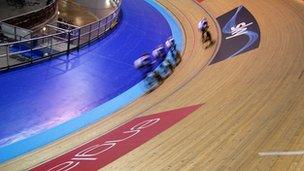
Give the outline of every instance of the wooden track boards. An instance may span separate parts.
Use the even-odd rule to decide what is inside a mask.
[[[216,51],[220,39],[216,25],[211,22],[211,30],[216,41],[215,47],[205,50],[201,44],[199,33],[196,28],[197,22],[203,16],[209,15],[191,0],[158,0],[176,16],[183,26],[186,43],[182,62],[172,75],[155,91],[139,99],[122,110],[95,124],[55,143],[7,163],[0,167],[0,170],[20,170],[29,168],[43,161],[59,155],[96,137],[109,131],[135,117],[159,112],[195,104],[205,103],[204,106],[171,128],[129,153],[105,167],[104,170],[235,170],[304,170],[304,156],[278,156],[263,157],[258,155],[259,152],[270,151],[297,151],[304,150],[304,54],[304,3],[296,0],[257,0],[253,1],[232,0],[228,1],[216,0],[207,0],[202,3],[203,8],[210,12],[213,19],[230,10],[240,5],[245,5],[258,21],[261,31],[261,43],[259,48],[236,57],[210,66],[207,65]]]

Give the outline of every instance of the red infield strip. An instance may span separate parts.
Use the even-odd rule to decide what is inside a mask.
[[[169,111],[160,113],[136,118],[123,125],[104,135],[72,151],[71,151],[32,169],[34,171],[60,171],[66,171],[70,170],[79,171],[90,171],[97,170],[103,167],[136,148],[143,144],[167,129],[175,124],[202,106],[200,105],[196,105]]]
[[[202,0],[195,0],[200,3],[204,1]]]

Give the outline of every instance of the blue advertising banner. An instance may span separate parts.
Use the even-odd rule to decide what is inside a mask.
[[[221,29],[222,39],[219,50],[214,58],[211,63],[212,64],[222,61],[228,58],[231,58],[242,53],[252,50],[259,47],[260,41],[260,30],[257,22],[253,15],[243,6],[239,6],[231,11],[217,18],[219,24]]]

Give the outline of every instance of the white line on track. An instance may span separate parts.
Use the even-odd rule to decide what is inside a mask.
[[[304,155],[304,151],[276,151],[272,152],[259,152],[258,154],[261,156],[289,156],[300,155]]]

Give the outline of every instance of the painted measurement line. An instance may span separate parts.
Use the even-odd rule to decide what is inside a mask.
[[[304,151],[276,151],[272,152],[263,152],[257,153],[261,156],[291,156],[300,155],[304,155]]]

